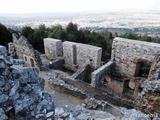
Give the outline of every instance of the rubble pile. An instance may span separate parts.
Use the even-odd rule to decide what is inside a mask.
[[[142,89],[141,93],[139,94],[135,100],[135,108],[136,108],[148,114],[152,114],[159,115],[160,117],[160,80],[156,80],[152,81],[146,80],[147,81],[143,81],[145,82],[141,85]]]
[[[53,98],[51,97],[49,93],[43,91],[44,87],[44,79],[38,77],[38,72],[37,68],[31,67],[23,67],[23,61],[21,65],[15,65],[20,62],[21,61],[16,61],[16,59],[13,60],[6,56],[2,55],[0,55],[0,120],[33,120],[37,119],[38,120],[42,120],[47,119],[45,120],[50,120],[54,119],[54,105]]]
[[[77,106],[73,108],[69,111],[64,110],[63,108],[57,107],[55,109],[55,118],[59,120],[62,120],[60,119],[65,120],[104,120],[108,119],[111,120],[115,120],[116,117],[113,115],[109,113],[103,111],[95,110],[88,110],[83,106],[79,106],[81,105]]]

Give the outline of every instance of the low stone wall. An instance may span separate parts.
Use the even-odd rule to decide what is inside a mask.
[[[83,90],[79,88],[77,88],[73,86],[68,84],[62,80],[54,79],[53,81],[49,81],[50,87],[53,88],[53,89],[63,93],[72,95],[73,96],[78,98],[83,99],[87,98],[88,94]]]
[[[133,108],[133,101],[125,99],[122,98],[118,96],[113,94],[113,93],[106,91],[103,90],[99,88],[100,89],[96,89],[95,87],[90,86],[90,84],[86,83],[86,82],[74,79],[70,77],[62,76],[57,77],[57,75],[56,74],[52,74],[56,76],[51,76],[49,80],[49,86],[58,91],[61,92],[75,96],[76,95],[78,95],[79,98],[85,95],[86,96],[82,98],[85,98],[89,96],[93,97],[99,100],[102,100],[107,101],[113,104],[118,106],[122,106],[128,108]],[[83,94],[84,93],[86,94]]]
[[[100,83],[100,82],[106,75],[110,74],[112,66],[114,63],[113,61],[110,61],[98,69],[96,71],[92,72],[91,79],[91,86],[95,87],[99,87]]]
[[[51,69],[56,69],[61,70],[64,63],[64,59],[63,58],[59,58],[55,60],[50,62],[49,63],[48,67]]]
[[[81,69],[79,70],[71,76],[73,79],[77,79],[83,81],[87,83],[91,83],[91,75],[92,69],[90,65],[87,65],[87,67],[86,65],[84,69]]]

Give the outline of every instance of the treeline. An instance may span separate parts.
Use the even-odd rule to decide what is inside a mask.
[[[2,24],[0,22],[0,45],[6,46],[7,47],[9,42],[12,42],[12,33],[16,32],[14,33],[16,33],[18,32],[11,29],[12,28],[7,28]]]
[[[52,38],[59,39],[63,41],[69,41],[81,43],[88,44],[100,47],[102,47],[102,59],[104,62],[108,61],[109,58],[110,60],[111,52],[112,41],[115,36],[116,35],[110,32],[106,31],[105,31],[101,33],[93,32],[88,31],[90,30],[79,30],[77,24],[73,24],[71,21],[64,29],[61,25],[52,26],[48,28],[43,24],[44,25],[39,25],[39,27],[34,29],[28,26],[23,27],[22,32],[21,34],[27,38],[28,38],[29,42],[33,45],[33,47],[43,53],[44,53],[43,40],[43,38],[49,37]]]
[[[124,34],[119,37],[130,39],[138,40],[142,41],[151,42],[160,43],[160,38],[158,37],[151,37],[146,34],[148,33],[146,33],[143,35],[136,34],[132,33],[126,33]]]
[[[77,24],[73,24],[71,21],[64,29],[61,25],[50,26],[52,27],[47,27],[43,24],[38,26],[38,28],[36,28],[32,29],[30,26],[26,26],[22,28],[22,32],[11,30],[13,29],[7,28],[4,25],[0,24],[0,44],[6,46],[7,48],[7,44],[10,42],[12,42],[12,33],[16,33],[15,32],[26,37],[35,49],[42,53],[44,53],[44,47],[43,38],[47,38],[48,37],[62,40],[63,41],[69,41],[81,43],[88,44],[96,46],[101,47],[103,51],[102,52],[102,61],[107,62],[110,58],[111,54],[111,50],[113,38],[117,36],[117,34],[112,33],[108,31],[100,32],[102,33],[92,32],[88,30],[79,30]]]
[[[104,31],[100,33],[94,32],[92,32],[88,30],[79,30],[77,24],[73,24],[71,21],[64,29],[61,25],[50,26],[52,27],[47,27],[43,24],[38,26],[38,28],[36,28],[32,29],[30,26],[26,26],[22,28],[22,32],[11,30],[13,29],[7,28],[4,25],[0,24],[0,45],[3,45],[7,47],[8,42],[12,42],[12,33],[16,33],[15,32],[26,37],[35,49],[36,49],[40,52],[44,53],[44,47],[43,38],[47,38],[48,37],[62,40],[63,41],[69,41],[81,43],[88,44],[100,47],[102,48],[102,61],[106,62],[110,59],[111,55],[111,51],[113,38],[118,36],[117,33],[110,32],[108,31]],[[148,34],[143,35],[139,35],[132,33],[127,33],[125,34],[120,36],[120,37],[137,40],[141,40],[143,41],[160,43],[160,38],[152,38],[147,35]]]

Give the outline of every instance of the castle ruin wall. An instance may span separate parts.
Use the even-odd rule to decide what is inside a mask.
[[[154,71],[158,71],[156,69],[160,70],[158,66],[157,68],[155,67],[154,66],[155,62],[155,57],[157,56],[157,52],[158,52],[160,48],[160,44],[154,43],[145,42],[141,41],[125,39],[123,38],[118,38],[118,37],[113,40],[112,49],[112,53],[111,58],[113,59],[114,57],[116,64],[115,68],[122,76],[131,77],[136,77],[135,75],[136,71],[137,63],[142,62],[144,62],[150,65],[151,67],[150,72],[148,76],[149,79],[157,79],[158,77],[158,75],[153,72],[153,66],[154,68]]]
[[[70,42],[67,41],[63,42],[63,55],[65,63],[66,64],[70,65],[72,67],[76,67],[81,69],[85,68],[86,65],[90,65],[93,69],[96,69],[100,67],[101,59],[102,49],[99,47],[97,47],[89,45],[78,43]]]
[[[25,36],[20,36],[20,37],[16,34],[15,33],[12,35],[13,39],[13,43],[15,48],[16,54],[17,57],[25,60],[25,62],[31,66],[35,67],[39,67],[37,68],[41,69],[42,63],[39,53],[36,49],[35,51],[34,49],[27,39],[28,38],[23,37]]]
[[[44,38],[43,41],[44,39],[44,43],[45,53],[48,59],[52,60],[53,59],[57,59],[58,57],[62,57],[62,41],[57,39],[49,38]]]
[[[114,63],[113,61],[110,61],[95,71],[91,73],[93,74],[90,76],[92,76],[91,79],[91,86],[95,87],[99,87],[101,81],[105,76],[106,78],[106,75],[110,74],[112,66]]]

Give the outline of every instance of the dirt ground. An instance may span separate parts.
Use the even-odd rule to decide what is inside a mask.
[[[50,93],[54,100],[55,107],[56,107],[58,106],[63,108],[64,109],[69,110],[74,107],[78,105],[81,105],[83,101],[84,100],[78,99],[75,97],[62,93],[61,93],[50,88],[48,84],[48,80],[50,76],[50,75],[51,74],[46,71],[40,71],[39,74],[39,76],[43,78],[44,80],[45,78],[45,86],[44,91],[46,91]]]

